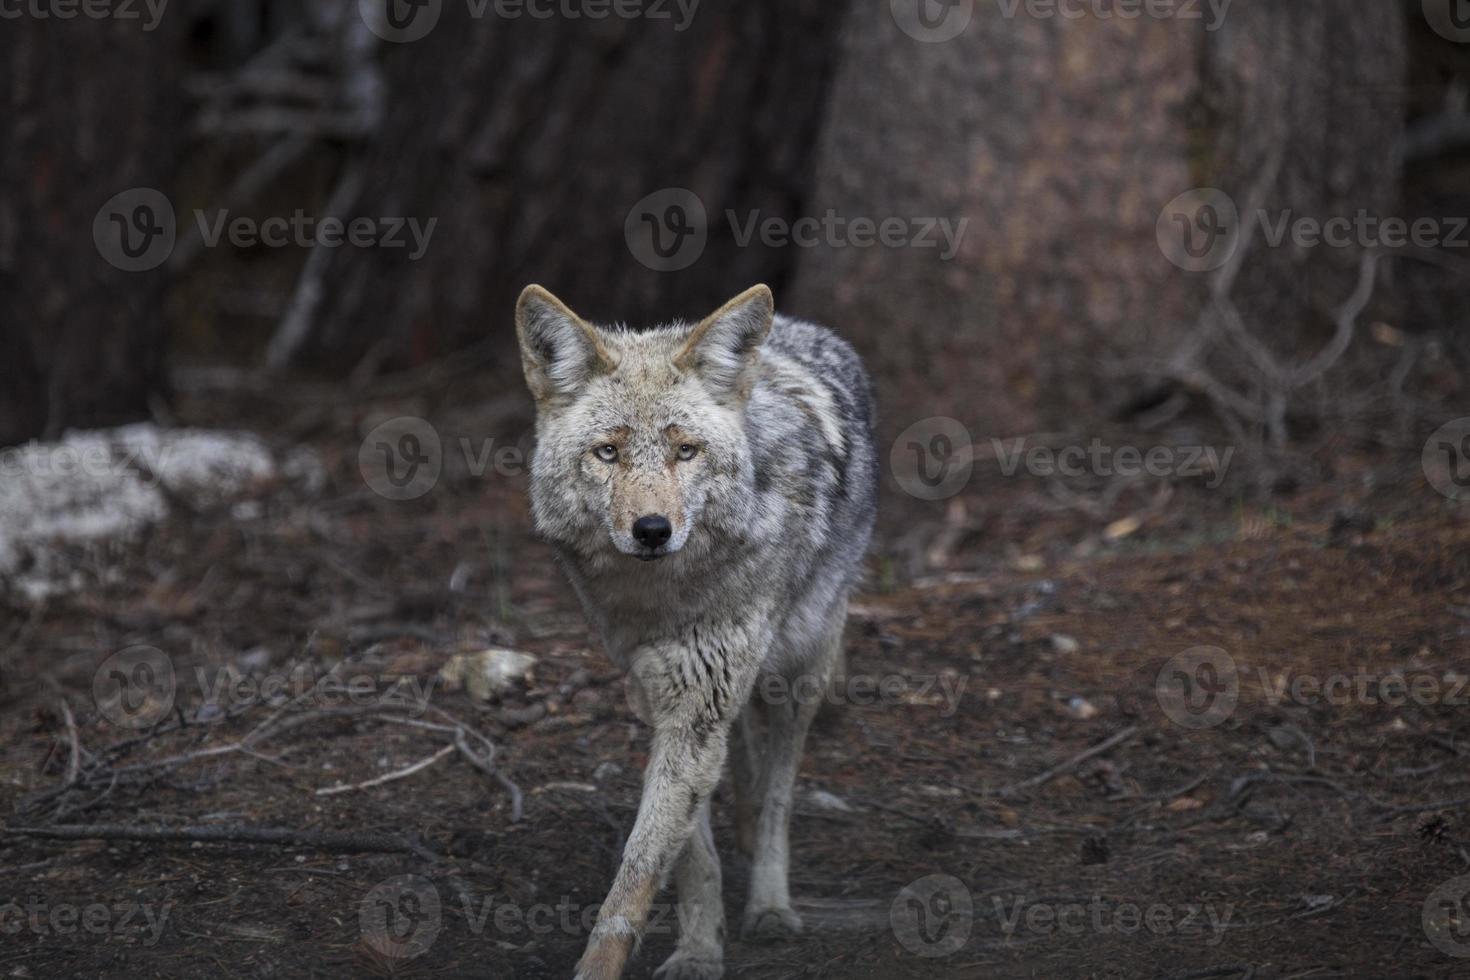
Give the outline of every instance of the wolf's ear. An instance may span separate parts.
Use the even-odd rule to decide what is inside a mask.
[[[728,302],[696,326],[684,347],[674,358],[675,367],[696,373],[718,394],[745,393],[748,387],[742,383],[755,362],[757,351],[768,335],[773,323],[774,305],[771,290],[764,284],[754,286]]]
[[[526,382],[538,404],[552,401],[572,395],[598,372],[615,370],[617,362],[604,346],[595,328],[583,320],[552,294],[538,285],[525,286],[516,307],[516,326]]]

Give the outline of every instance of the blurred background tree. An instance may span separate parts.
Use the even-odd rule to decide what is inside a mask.
[[[1311,444],[1351,415],[1373,431],[1397,427],[1461,387],[1453,361],[1465,344],[1463,269],[1441,254],[1433,265],[1364,261],[1363,250],[1266,247],[1248,215],[1453,214],[1464,210],[1467,51],[1430,27],[1418,0],[1236,0],[1219,23],[1203,20],[1034,17],[992,3],[951,3],[939,12],[968,19],[959,35],[939,43],[903,28],[902,5],[760,0],[657,19],[475,18],[472,3],[430,4],[438,23],[412,44],[385,41],[364,17],[373,3],[182,0],[159,32],[101,22],[83,72],[42,21],[12,33],[3,273],[14,283],[5,300],[6,441],[147,412],[149,393],[163,397],[164,321],[172,355],[363,379],[458,351],[511,388],[518,383],[509,309],[524,282],[543,281],[590,318],[639,322],[700,314],[754,280],[772,283],[784,308],[836,325],[870,357],[895,424],[942,413],[995,435],[1111,421],[1159,427],[1192,413],[1275,455]],[[192,211],[437,218],[431,248],[415,263],[403,249],[204,249],[192,225]],[[750,219],[820,217],[831,211],[845,217],[968,220],[952,262],[935,249],[775,246],[739,238]],[[179,241],[165,268],[131,275],[108,267],[89,242],[92,214],[114,192],[141,185],[165,189],[179,212]],[[1205,274],[1178,269],[1159,246],[1159,214],[1176,195],[1205,186],[1223,189],[1245,214],[1236,260]],[[648,269],[630,249],[624,228],[639,201],[673,187],[691,191],[705,209],[708,240],[699,259],[677,272]],[[37,119],[43,88],[50,103],[76,105],[74,120]],[[167,318],[155,301],[167,285]]]

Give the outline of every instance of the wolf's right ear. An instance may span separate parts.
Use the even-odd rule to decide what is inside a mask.
[[[571,396],[598,372],[610,372],[616,368],[618,362],[605,347],[595,328],[582,319],[551,293],[537,284],[525,286],[516,307],[516,327],[526,382],[538,404],[553,402]]]

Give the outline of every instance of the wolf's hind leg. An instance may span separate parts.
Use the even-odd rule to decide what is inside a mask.
[[[718,980],[724,974],[723,949],[725,937],[725,918],[723,904],[721,868],[710,827],[710,802],[706,797],[696,817],[694,829],[679,857],[674,870],[679,928],[676,950],[655,973],[656,980]]]
[[[809,727],[820,705],[841,648],[845,611],[845,606],[822,641],[823,646],[810,669],[812,683],[792,685],[792,692],[801,691],[802,697],[791,696],[765,706],[768,729],[766,740],[767,755],[762,779],[764,798],[757,826],[750,891],[742,923],[742,937],[748,941],[769,942],[787,939],[799,932],[803,923],[791,906],[788,878],[789,864],[789,826],[794,788]]]
[[[735,740],[730,753],[731,780],[734,791],[736,842],[740,851],[748,856],[754,856],[758,821],[764,795],[762,784],[762,760],[766,752],[764,734],[755,715],[762,705],[754,699],[746,704],[735,726]]]

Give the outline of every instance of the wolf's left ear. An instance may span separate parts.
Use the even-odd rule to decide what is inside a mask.
[[[771,290],[764,284],[752,287],[728,302],[696,326],[686,344],[674,358],[675,367],[696,373],[718,394],[745,393],[748,370],[755,364],[757,351],[768,335],[773,324],[774,306]]]
[[[516,326],[526,381],[537,403],[549,402],[572,395],[597,372],[615,370],[617,362],[604,346],[595,328],[582,319],[552,294],[540,286],[532,284],[524,288],[516,307]]]

